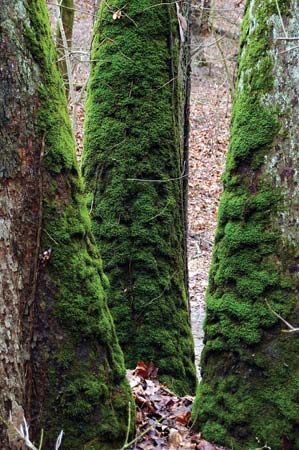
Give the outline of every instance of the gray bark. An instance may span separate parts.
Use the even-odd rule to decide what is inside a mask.
[[[35,94],[39,78],[25,45],[22,30],[26,17],[24,1],[18,0],[14,2],[3,0],[1,4],[0,15],[1,32],[0,37],[1,63],[0,80],[0,144],[1,148],[0,161],[0,329],[0,412],[2,419],[7,420],[11,412],[14,423],[18,425],[23,414],[24,402],[24,391],[26,376],[25,367],[28,356],[28,337],[34,292],[34,269],[36,265],[39,215],[39,194],[36,182],[39,170],[39,155],[41,151],[40,142],[36,140],[35,123],[37,98]],[[17,440],[14,433],[10,433],[9,448],[6,427],[1,423],[0,428],[1,449],[14,448]]]

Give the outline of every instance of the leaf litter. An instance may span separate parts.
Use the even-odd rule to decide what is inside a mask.
[[[213,450],[229,450],[222,447],[218,447],[208,442],[202,437],[201,433],[196,433],[192,428],[191,411],[194,397],[190,396],[179,397],[159,381],[158,376],[158,369],[151,363],[138,362],[136,369],[127,371],[127,377],[131,386],[136,405],[136,437],[131,447],[126,447],[132,450]]]

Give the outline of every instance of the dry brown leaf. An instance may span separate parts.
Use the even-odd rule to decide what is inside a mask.
[[[133,373],[133,374],[141,377],[145,379],[155,379],[157,376],[158,372],[158,368],[154,366],[153,362],[148,363],[142,362],[144,361],[139,361]]]
[[[187,411],[175,417],[175,420],[180,423],[184,425],[187,425],[189,422],[191,418],[191,411]]]

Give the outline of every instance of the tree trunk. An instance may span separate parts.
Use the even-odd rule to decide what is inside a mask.
[[[45,434],[44,448],[53,449],[56,437],[62,428],[65,433],[62,448],[68,450],[88,448],[99,449],[111,449],[120,447],[126,434],[128,404],[131,399],[125,377],[123,358],[116,337],[111,317],[108,311],[103,287],[106,283],[100,259],[93,238],[81,180],[78,171],[74,151],[74,144],[66,104],[62,80],[56,67],[56,53],[52,43],[45,1],[40,0],[18,1],[2,0],[0,13],[1,25],[0,41],[2,57],[0,78],[1,88],[1,129],[0,254],[2,294],[0,298],[0,415],[7,422],[11,411],[14,424],[18,426],[24,414],[29,421],[35,436],[44,426]],[[19,449],[15,433],[1,424],[0,437],[2,450]]]
[[[289,38],[298,36],[298,1],[250,0],[247,5],[242,32],[238,72],[238,81],[234,104],[230,146],[224,177],[224,190],[219,209],[217,230],[207,298],[207,316],[205,328],[205,347],[202,358],[202,379],[194,409],[194,418],[206,438],[239,450],[267,446],[274,450],[299,447],[298,419],[299,403],[299,342],[297,334],[283,332],[287,327],[276,313],[298,328],[299,320],[298,285],[299,259],[298,248],[299,238],[298,219],[299,193],[298,122],[299,118],[298,95],[298,72],[299,50],[292,40],[286,40],[282,23]]]
[[[203,38],[210,30],[210,25],[209,23],[211,7],[211,0],[202,0],[199,2],[196,0],[192,0],[191,29],[191,46],[192,50],[191,53],[192,61],[195,71],[197,66],[201,66],[206,64],[204,52],[204,45]]]
[[[67,49],[65,49],[59,26],[57,28],[56,39],[57,45],[58,61],[58,65],[65,83],[67,94],[69,91],[69,83],[67,70],[66,57],[66,52],[68,55],[71,50],[72,46],[72,40],[74,19],[75,15],[74,0],[62,0],[60,8],[60,13],[64,31],[67,44]]]
[[[94,232],[105,262],[105,269],[111,281],[110,303],[120,341],[126,355],[128,366],[133,367],[138,360],[152,360],[159,368],[163,380],[179,393],[193,392],[195,376],[193,357],[193,343],[189,321],[186,283],[184,209],[183,185],[187,172],[187,153],[185,100],[183,91],[188,81],[186,66],[187,57],[180,42],[180,33],[185,45],[188,32],[183,15],[187,11],[178,9],[181,27],[179,31],[176,4],[158,5],[151,0],[135,0],[122,9],[118,9],[118,1],[109,2],[110,8],[102,2],[94,34],[91,75],[88,93],[85,149],[83,168],[92,197],[91,204]]]

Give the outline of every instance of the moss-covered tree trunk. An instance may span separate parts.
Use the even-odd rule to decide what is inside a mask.
[[[230,146],[224,177],[224,190],[219,209],[218,224],[207,298],[207,317],[205,327],[205,347],[202,359],[202,381],[200,385],[194,410],[194,417],[206,438],[239,450],[260,448],[267,444],[273,450],[299,447],[299,334],[283,332],[287,327],[274,313],[279,315],[295,326],[299,326],[298,277],[299,212],[298,92],[299,50],[290,37],[298,37],[298,1],[250,0],[247,4],[243,27],[238,72],[238,81],[234,104]]]
[[[62,37],[60,28],[61,27],[57,26],[57,31],[56,36],[58,59],[58,65],[64,79],[66,87],[67,93],[69,92],[69,81],[68,77],[67,68],[66,57],[70,58],[70,54],[72,46],[72,40],[74,20],[75,15],[74,0],[63,0],[59,2],[60,6],[60,15],[67,45],[67,48],[65,48],[64,41],[63,37]]]
[[[193,359],[193,345],[188,314],[188,305],[186,284],[184,206],[183,186],[186,182],[187,166],[187,141],[185,132],[187,128],[184,89],[188,83],[187,63],[188,25],[183,15],[188,13],[189,5],[184,2],[184,11],[177,4],[181,27],[179,28],[175,4],[159,4],[152,0],[133,0],[128,3],[118,0],[113,0],[108,6],[102,1],[94,34],[91,75],[88,92],[83,169],[91,195],[91,206],[94,232],[105,262],[105,269],[111,281],[110,304],[121,344],[125,353],[128,366],[133,367],[138,360],[154,361],[166,381],[178,392],[192,392],[195,384],[195,373]]]
[[[65,433],[62,450],[119,448],[125,438],[130,397],[126,382],[123,358],[117,341],[111,316],[108,311],[103,287],[106,283],[100,259],[93,238],[81,180],[78,172],[74,151],[74,144],[66,104],[62,79],[56,65],[56,55],[49,28],[46,4],[43,0],[2,0],[0,12],[1,27],[0,42],[2,56],[0,82],[1,121],[0,192],[0,281],[1,287],[0,308],[0,416],[7,421],[11,411],[14,424],[18,427],[25,413],[32,433],[45,429],[44,449],[53,449],[55,439],[62,428]],[[15,433],[1,423],[0,436],[1,450],[19,449]]]

